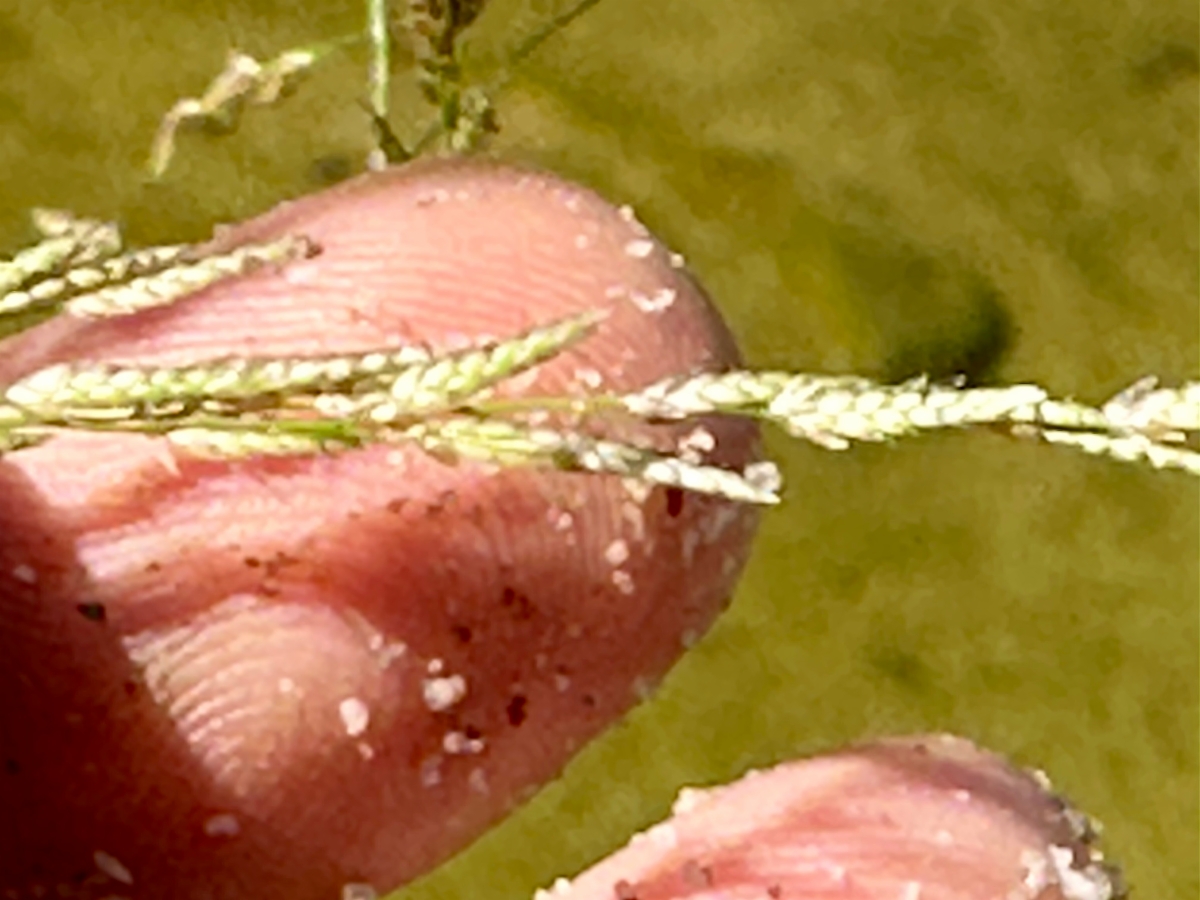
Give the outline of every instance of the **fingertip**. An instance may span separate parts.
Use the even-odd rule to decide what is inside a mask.
[[[669,900],[684,897],[762,896],[771,898],[852,897],[867,900],[981,900],[1112,900],[1124,895],[1118,872],[1102,858],[1089,820],[1051,790],[1044,776],[1024,771],[963,739],[940,735],[887,740],[754,773],[726,787],[681,792],[672,817],[571,882],[561,882],[552,893],[563,900]]]
[[[600,477],[437,461],[411,447],[375,447],[330,458],[220,462],[191,459],[144,439],[105,435],[67,438],[5,459],[45,499],[89,597],[107,609],[106,646],[146,685],[141,702],[155,726],[111,732],[149,761],[133,774],[120,757],[109,780],[67,799],[48,783],[27,794],[47,811],[34,841],[62,848],[51,822],[69,814],[73,844],[57,866],[86,867],[96,841],[157,892],[188,896],[182,873],[202,870],[232,896],[284,897],[305,879],[311,892],[336,891],[338,879],[392,888],[453,852],[562,767],[573,752],[637,701],[724,607],[748,554],[757,513],[726,501]],[[56,361],[173,365],[238,355],[309,355],[420,343],[447,350],[585,310],[610,310],[595,335],[524,377],[512,390],[550,394],[634,390],[667,375],[737,365],[734,341],[703,293],[630,214],[559,178],[492,164],[438,162],[369,176],[226,230],[218,245],[303,233],[322,247],[318,256],[218,285],[172,306],[117,320],[52,324],[10,344],[5,371],[19,374]],[[706,423],[713,463],[743,467],[759,452],[754,425],[720,418]],[[680,429],[626,424],[621,434],[673,445]],[[93,684],[114,723],[127,705],[116,684]],[[52,752],[61,734],[36,726],[24,730],[23,744]],[[136,792],[108,788],[132,780],[157,793],[161,802],[150,811]],[[78,586],[39,597],[46,606],[78,604]],[[21,871],[22,861],[13,849],[1,870]],[[214,815],[239,828],[206,826]]]

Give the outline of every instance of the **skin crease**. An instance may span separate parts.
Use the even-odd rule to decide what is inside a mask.
[[[346,882],[369,882],[382,891],[409,880],[460,848],[561,769],[572,753],[628,709],[724,607],[747,556],[758,517],[754,509],[674,491],[632,492],[618,479],[445,463],[408,449],[373,448],[332,458],[211,461],[129,436],[65,436],[0,462],[0,897],[21,900],[51,894],[148,898],[337,898]],[[738,364],[734,342],[700,290],[635,221],[593,194],[555,178],[485,163],[421,163],[363,178],[288,205],[217,236],[219,246],[301,232],[322,246],[318,257],[218,286],[168,308],[105,323],[56,320],[5,344],[0,380],[8,381],[55,361],[86,360],[176,364],[240,354],[316,354],[419,342],[452,347],[589,308],[612,311],[597,335],[515,384],[528,393],[634,388],[669,374]],[[836,767],[819,760],[789,768],[826,787],[825,800],[884,784],[869,767]],[[758,457],[758,430],[742,421],[705,422],[716,441],[713,462],[741,467]],[[932,862],[908,855],[894,833],[865,830],[860,840],[920,879]],[[913,789],[971,766],[995,767],[992,758],[967,755],[908,770],[900,781]],[[1011,858],[980,853],[976,863],[1003,884],[1021,885]],[[579,883],[600,898],[622,872],[619,864]],[[692,424],[640,432],[666,447],[696,427]],[[655,314],[641,307],[673,290],[675,302]],[[1032,789],[1018,794],[1033,816],[1045,797]],[[893,778],[884,785],[901,809],[911,806]],[[1012,803],[980,813],[1011,824]],[[103,622],[81,615],[80,604],[101,604]],[[794,838],[823,825],[820,816],[801,821]],[[895,882],[883,880],[876,896],[896,897]]]

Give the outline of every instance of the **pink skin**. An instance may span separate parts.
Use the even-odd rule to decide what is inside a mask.
[[[0,471],[0,754],[0,885],[23,897],[95,874],[98,850],[128,869],[137,897],[334,898],[347,880],[391,888],[444,859],[560,770],[574,751],[631,706],[724,607],[746,557],[758,514],[748,507],[672,490],[640,495],[615,478],[441,463],[410,448],[378,447],[333,458],[252,459],[238,464],[197,459],[153,440],[124,436],[70,436],[7,457]],[[106,323],[56,321],[6,345],[0,378],[8,380],[57,360],[106,360],[168,364],[241,354],[316,354],[422,342],[441,347],[512,334],[571,312],[610,309],[599,334],[517,383],[527,393],[637,388],[674,372],[728,367],[738,360],[732,339],[700,291],[638,224],[591,193],[548,176],[485,165],[424,164],[370,177],[285,206],[217,238],[225,244],[300,232],[322,246],[318,257],[219,286],[169,308]],[[744,466],[757,455],[757,430],[742,421],[710,422],[719,463]],[[667,290],[677,295],[670,308],[648,314],[631,297]],[[79,603],[103,603],[107,622],[88,621]],[[694,424],[647,433],[659,440],[688,433]]]
[[[748,553],[758,514],[746,507],[676,491],[631,492],[619,479],[440,462],[409,448],[374,448],[330,458],[210,462],[134,436],[70,436],[3,458],[0,475],[0,898],[47,896],[285,900],[337,898],[346,882],[369,882],[382,891],[409,880],[461,847],[561,769],[575,750],[627,710],[724,608]],[[636,388],[671,373],[736,365],[735,344],[699,289],[632,220],[591,193],[557,179],[485,164],[424,163],[361,179],[281,208],[218,236],[223,245],[299,232],[321,245],[320,256],[219,286],[169,308],[103,324],[58,320],[5,344],[0,382],[65,359],[174,364],[241,354],[315,354],[423,342],[442,347],[515,332],[582,309],[611,310],[599,333],[512,388],[536,393]],[[879,775],[876,759],[862,751],[800,766],[808,804],[827,813],[780,829],[768,816],[761,821],[768,847],[845,820],[843,848],[882,848],[872,860],[909,881],[937,861],[883,840],[873,821],[835,817],[841,799],[885,790],[898,811],[936,809],[923,786],[942,763]],[[717,439],[713,462],[740,467],[757,458],[756,428],[726,419],[704,424]],[[579,881],[581,896],[612,897],[611,877],[638,880],[649,870],[617,864]],[[756,828],[754,805],[710,819],[698,829]],[[666,446],[696,426],[641,430]],[[977,819],[1013,820],[1008,806],[984,804]],[[86,619],[79,604],[103,604],[106,622]],[[676,300],[658,313],[642,308],[667,290]],[[997,884],[1012,884],[1011,858],[1004,857]],[[666,886],[655,897],[696,893]]]
[[[956,737],[933,736],[888,740],[808,760],[787,763],[718,789],[681,793],[672,819],[651,829],[568,885],[562,882],[550,891],[556,900],[710,900],[738,897],[801,900],[1110,900],[1120,889],[1118,880],[1092,846],[1087,820],[1049,792],[1044,780],[1015,769],[1000,758]]]

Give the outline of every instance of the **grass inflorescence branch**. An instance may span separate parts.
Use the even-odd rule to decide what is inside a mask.
[[[235,358],[171,367],[57,363],[0,387],[0,450],[15,450],[68,430],[119,432],[163,437],[185,452],[232,458],[254,455],[336,452],[378,443],[408,444],[440,457],[613,475],[761,504],[778,502],[779,475],[769,462],[734,471],[712,465],[682,441],[675,452],[597,436],[590,426],[616,414],[658,424],[720,414],[756,418],[827,449],[842,450],[854,443],[892,440],[935,429],[985,427],[1074,447],[1083,452],[1200,474],[1200,381],[1169,388],[1143,378],[1098,407],[1055,397],[1036,385],[977,388],[917,379],[889,386],[865,378],[768,371],[680,374],[631,393],[533,397],[496,394],[505,381],[567,351],[603,326],[603,312],[588,312],[464,349],[446,351],[420,346],[311,357]],[[34,220],[43,240],[0,264],[0,316],[15,320],[17,331],[48,315],[117,316],[171,303],[225,279],[318,252],[302,235],[211,254],[197,246],[177,245],[122,252],[115,226],[38,210]]]
[[[183,452],[230,458],[267,454],[331,453],[379,443],[412,445],[437,457],[608,474],[761,504],[778,502],[779,472],[767,461],[736,472],[712,465],[684,438],[673,451],[603,436],[606,416],[660,423],[717,415],[751,417],[830,450],[843,450],[855,443],[895,440],[933,429],[982,427],[1076,448],[1090,454],[1200,474],[1200,381],[1161,387],[1154,378],[1143,378],[1098,407],[1056,397],[1034,384],[981,388],[916,379],[889,386],[861,377],[777,372],[682,373],[632,393],[529,397],[495,390],[514,376],[563,353],[604,325],[598,311],[548,323],[502,339],[451,352],[420,346],[314,357],[234,358],[173,367],[142,367],[105,364],[57,364],[0,387],[0,453],[35,444],[65,430],[118,432],[163,437]],[[156,176],[165,172],[183,128],[230,133],[246,107],[274,105],[333,52],[365,41],[370,47],[369,106],[384,161],[403,159],[440,141],[454,153],[474,150],[495,127],[490,97],[505,85],[506,72],[482,88],[464,83],[458,41],[483,10],[486,0],[405,0],[395,21],[390,0],[369,0],[366,32],[287,51],[263,63],[236,51],[201,96],[179,101],[164,118],[152,147],[150,167]],[[116,226],[51,210],[33,211],[40,241],[0,263],[0,326],[11,335],[55,315],[111,318],[171,304],[209,286],[265,265],[282,266],[320,250],[301,235],[216,253],[202,246],[170,245],[123,252]],[[392,33],[399,24],[414,53],[420,90],[438,115],[411,151],[398,144],[387,122]],[[518,45],[506,64],[510,70],[599,0],[576,0]]]
[[[404,161],[438,148],[457,154],[477,151],[498,129],[494,101],[509,83],[513,71],[549,39],[598,4],[600,0],[573,0],[520,41],[507,58],[503,69],[483,84],[469,83],[462,70],[461,39],[482,12],[488,0],[368,0],[365,30],[294,48],[262,61],[236,49],[227,54],[225,65],[198,96],[180,98],[162,118],[152,143],[147,168],[152,179],[162,178],[174,157],[180,134],[197,131],[215,136],[233,134],[248,108],[274,106],[297,89],[332,56],[366,44],[369,50],[364,106],[369,114],[375,145],[367,164],[372,168]],[[402,33],[414,58],[418,90],[435,113],[434,119],[407,147],[395,135],[389,122],[394,30]]]

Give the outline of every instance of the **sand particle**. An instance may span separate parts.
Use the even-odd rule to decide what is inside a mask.
[[[467,685],[465,679],[460,675],[450,675],[450,676],[425,679],[423,683],[423,696],[425,704],[431,711],[442,712],[456,705],[467,695]]]
[[[363,734],[369,725],[370,713],[367,704],[358,697],[348,697],[340,702],[338,710],[347,735],[351,737],[357,737]]]
[[[238,835],[240,831],[240,824],[235,816],[230,813],[213,814],[204,822],[203,829],[206,835],[212,837],[233,837]]]
[[[133,878],[129,870],[122,863],[109,853],[98,849],[93,854],[93,860],[98,870],[114,881],[128,885],[133,884]]]
[[[628,256],[637,259],[643,259],[647,258],[653,253],[654,247],[654,243],[647,239],[636,239],[625,244],[624,251]]]

